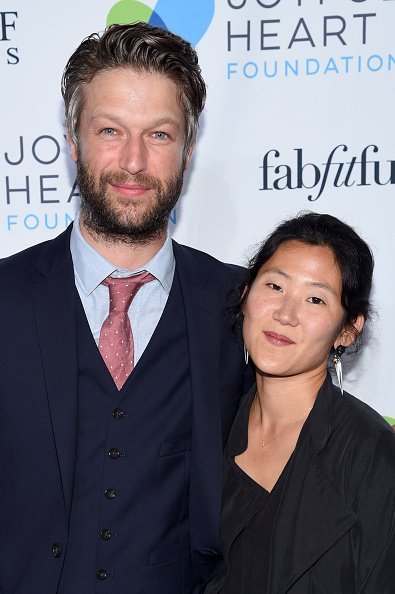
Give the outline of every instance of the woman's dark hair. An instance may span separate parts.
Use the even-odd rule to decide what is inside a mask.
[[[327,247],[332,251],[339,268],[342,280],[341,302],[345,313],[345,325],[352,329],[354,323],[359,315],[363,316],[365,320],[369,318],[371,310],[370,296],[374,263],[372,253],[368,245],[351,227],[334,216],[310,212],[303,212],[292,218],[284,221],[264,240],[248,264],[249,276],[245,284],[239,288],[238,293],[237,319],[236,326],[241,331],[242,311],[250,290],[261,268],[273,255],[280,246],[286,242],[297,241],[309,245]]]

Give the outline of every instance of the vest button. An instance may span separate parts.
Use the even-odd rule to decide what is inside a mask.
[[[124,411],[118,408],[117,408],[113,410],[112,415],[114,419],[118,420],[122,419],[125,415]]]
[[[60,557],[62,553],[62,549],[60,544],[58,543],[53,543],[52,548],[52,553],[55,559]]]
[[[103,529],[100,534],[102,539],[106,541],[110,540],[110,539],[112,536],[112,532],[108,529]]]
[[[116,459],[120,457],[121,453],[120,452],[117,448],[111,448],[108,452],[108,456],[112,459]]]
[[[116,490],[112,488],[109,488],[105,490],[105,496],[108,500],[112,500],[112,499],[116,498],[117,494]]]
[[[106,580],[108,576],[108,572],[104,569],[99,569],[96,574],[98,579],[101,581],[102,581]]]

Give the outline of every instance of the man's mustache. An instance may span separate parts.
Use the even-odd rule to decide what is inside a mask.
[[[161,182],[156,177],[146,174],[142,173],[138,173],[131,175],[126,172],[122,171],[116,172],[105,172],[100,175],[100,183],[105,184],[137,184],[146,187],[152,188],[156,190],[161,190],[162,186]]]

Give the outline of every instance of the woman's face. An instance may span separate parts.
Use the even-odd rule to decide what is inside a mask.
[[[283,377],[304,374],[313,374],[326,370],[331,348],[340,344],[347,346],[353,341],[353,335],[344,330],[344,312],[341,302],[342,281],[340,272],[332,251],[325,247],[307,245],[298,241],[289,241],[282,244],[260,270],[250,290],[244,309],[243,335],[245,344],[257,369],[263,373]]]

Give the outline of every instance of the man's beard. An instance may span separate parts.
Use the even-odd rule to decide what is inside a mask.
[[[122,171],[101,173],[97,185],[91,170],[79,156],[77,163],[77,182],[81,197],[81,218],[84,225],[93,234],[113,243],[136,244],[145,245],[165,234],[168,223],[168,219],[178,200],[182,190],[183,174],[181,170],[172,177],[164,182],[155,177],[141,173],[132,176]],[[144,208],[144,197],[135,201],[121,196],[116,197],[107,192],[108,183],[123,184],[132,182],[150,188],[150,193],[155,192],[154,202],[150,197],[150,205]]]

